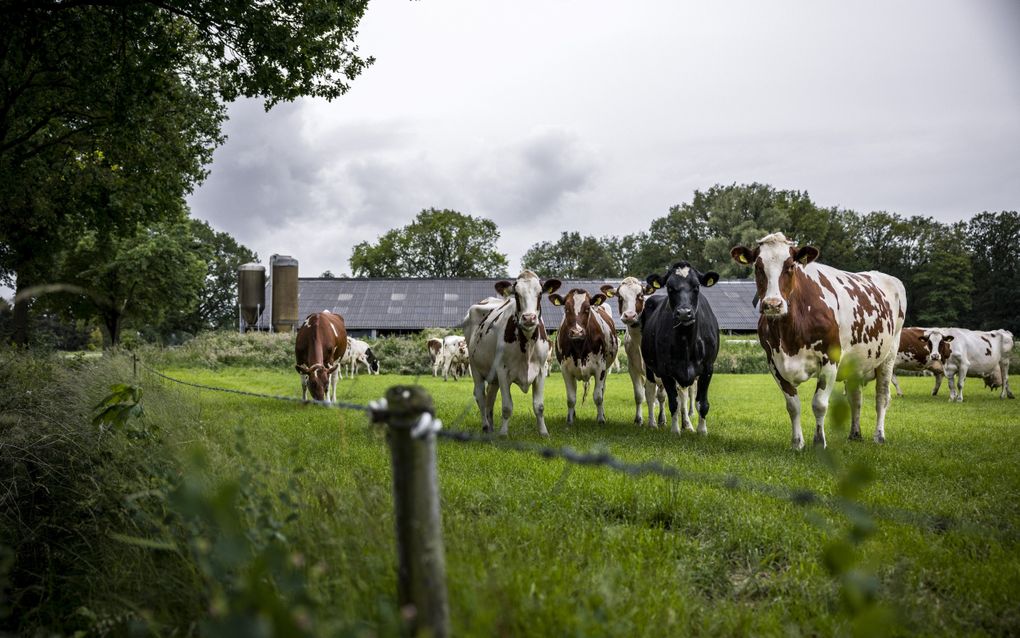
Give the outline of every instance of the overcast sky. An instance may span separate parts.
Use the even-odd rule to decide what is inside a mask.
[[[570,230],[599,235],[645,231],[652,219],[714,184],[765,182],[780,188],[807,190],[819,205],[933,216],[947,222],[1020,206],[1020,3],[1015,0],[818,1],[620,2],[548,0],[493,3],[474,0],[376,0],[369,5],[358,38],[361,53],[378,59],[337,101],[303,100],[264,112],[259,101],[232,104],[226,142],[216,153],[208,180],[189,198],[193,213],[257,251],[264,264],[273,252],[297,257],[302,276],[348,272],[352,246],[410,222],[423,207],[448,208],[494,220],[502,230],[498,244],[516,272],[526,248]]]

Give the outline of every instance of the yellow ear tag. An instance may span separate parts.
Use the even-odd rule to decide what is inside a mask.
[[[739,261],[743,264],[748,264],[749,262],[746,256],[747,255],[745,255],[741,253],[738,258]]]
[[[652,285],[653,285],[653,288],[657,289],[661,288],[661,283],[657,281],[654,281]]]

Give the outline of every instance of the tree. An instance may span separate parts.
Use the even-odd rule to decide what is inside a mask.
[[[968,318],[968,324],[973,327],[987,330],[1005,328],[1020,336],[1020,314],[1015,306],[1020,298],[1020,214],[1016,211],[1004,211],[993,213],[985,211],[979,214],[967,222],[965,234],[966,246],[972,256],[973,280],[979,284],[974,287],[972,299],[972,311]]]
[[[577,232],[562,232],[560,239],[555,242],[546,241],[535,244],[526,252],[522,259],[522,266],[546,277],[553,276],[580,279],[596,279],[622,276],[621,264],[613,257],[620,252],[617,247],[619,240],[613,237],[599,239],[593,236],[582,236]]]
[[[947,226],[945,232],[933,241],[926,252],[926,257],[911,275],[908,289],[908,324],[937,327],[960,326],[971,308],[974,290],[971,257],[966,250],[962,250],[964,230],[962,224],[958,224],[951,231]]]
[[[257,254],[239,243],[228,233],[215,231],[207,222],[193,219],[189,222],[194,252],[206,265],[205,279],[198,295],[198,302],[192,312],[188,313],[175,325],[167,326],[171,329],[183,330],[193,334],[203,329],[215,329],[237,326],[237,288],[239,267],[243,264],[258,261]]]
[[[73,225],[83,231],[125,232],[137,224],[158,221],[202,179],[213,148],[219,143],[225,102],[243,96],[263,96],[267,107],[305,94],[332,99],[346,92],[350,83],[373,59],[360,57],[352,43],[366,0],[270,0],[258,3],[208,3],[195,0],[117,2],[106,1],[14,0],[0,5],[0,209],[0,279],[9,284],[15,279],[20,293],[36,282],[52,281],[54,263],[50,256],[61,253],[59,230]],[[16,307],[16,340],[23,341],[27,302]]]
[[[374,245],[364,241],[355,246],[349,263],[354,276],[375,277],[487,277],[506,276],[508,268],[508,258],[495,248],[500,232],[493,221],[482,218],[477,218],[454,211],[431,208],[421,211],[412,223],[401,228],[388,231]]]
[[[135,320],[145,325],[160,327],[168,323],[179,323],[199,306],[207,271],[207,264],[196,254],[194,237],[190,223],[181,221],[136,227],[134,232],[123,235],[102,235],[95,231],[86,232],[64,256],[62,274],[65,280],[84,289],[87,295],[69,298],[66,308],[76,317],[96,316],[100,321],[104,332],[104,346],[111,347],[119,346],[122,330],[126,321]]]

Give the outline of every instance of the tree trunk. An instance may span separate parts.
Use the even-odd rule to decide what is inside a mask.
[[[30,298],[26,298],[19,301],[14,305],[12,321],[12,328],[13,328],[11,340],[13,344],[21,346],[27,346],[29,335],[29,326],[28,326]],[[16,296],[28,289],[30,285],[23,271],[19,271],[16,276]]]
[[[122,319],[123,315],[114,311],[103,312],[104,340],[104,349],[115,349],[119,346],[120,340]]]

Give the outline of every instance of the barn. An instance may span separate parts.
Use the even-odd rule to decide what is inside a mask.
[[[499,279],[452,278],[448,279],[377,278],[297,278],[297,315],[299,320],[314,312],[328,310],[343,316],[348,330],[352,335],[375,337],[382,335],[415,332],[427,328],[455,328],[459,326],[470,305],[486,297],[495,296],[494,285]],[[758,313],[751,303],[756,290],[753,280],[720,280],[714,287],[701,289],[712,305],[722,330],[732,332],[749,332],[757,329]],[[562,292],[578,287],[595,294],[603,284],[619,285],[621,279],[563,280]],[[562,318],[563,310],[543,301],[543,317],[548,328],[555,330]],[[259,317],[259,329],[268,329],[270,318],[268,308]],[[613,308],[618,330],[624,330],[614,302]],[[266,299],[272,299],[272,283],[271,279],[266,287]]]

